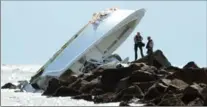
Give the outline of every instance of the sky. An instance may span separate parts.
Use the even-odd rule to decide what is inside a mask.
[[[1,1],[1,64],[38,64],[43,65],[57,50],[77,32],[91,19],[93,13],[112,7],[118,7],[121,9],[132,9],[132,10],[144,8],[146,9],[145,15],[137,27],[127,39],[114,53],[118,53],[123,59],[129,56],[130,61],[134,60],[133,36],[139,31],[143,37],[146,44],[147,40],[147,36],[151,36],[155,45],[154,50],[161,49],[172,65],[179,66],[184,65],[190,61],[194,61],[200,66],[207,66],[207,36],[206,32],[207,18],[207,1]],[[144,49],[144,54],[146,54],[146,49]],[[138,58],[140,54],[138,50]]]

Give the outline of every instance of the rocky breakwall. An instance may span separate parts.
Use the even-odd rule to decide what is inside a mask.
[[[96,103],[120,102],[120,104],[125,106],[132,102],[137,103],[144,103],[147,107],[147,105],[168,106],[202,106],[207,105],[207,69],[198,67],[195,63],[191,61],[182,68],[179,68],[171,65],[170,63],[161,51],[159,49],[153,53],[152,58],[153,64],[148,66],[148,56],[145,57],[133,62],[127,67],[123,67],[115,69],[95,69],[89,73],[78,75],[71,75],[67,80],[63,81],[52,78],[49,82],[47,88],[42,95],[51,97],[64,96],[70,96],[75,99],[82,99]]]

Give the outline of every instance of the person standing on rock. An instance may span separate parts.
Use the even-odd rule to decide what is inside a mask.
[[[147,39],[148,39],[148,42],[146,46],[147,50],[147,53],[148,55],[153,53],[153,48],[154,44],[153,41],[149,35]]]
[[[141,35],[140,36],[140,32],[137,32],[137,33],[134,38],[134,44],[135,42],[134,46],[135,56],[135,60],[137,60],[137,49],[139,48],[141,56],[144,57],[143,53],[143,49],[142,49],[144,46],[145,45],[142,41],[143,39]]]
[[[146,47],[147,48],[147,52],[149,60],[149,64],[151,65],[153,63],[152,58],[153,48],[154,44],[153,41],[149,35],[147,39],[148,39],[148,41]]]

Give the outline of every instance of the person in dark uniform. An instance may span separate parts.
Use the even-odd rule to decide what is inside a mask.
[[[145,45],[142,41],[143,39],[139,32],[138,31],[134,38],[134,47],[135,55],[135,59],[136,61],[138,56],[137,55],[137,49],[139,48],[141,56],[144,57],[143,53],[143,49],[142,49],[144,46]]]
[[[148,39],[147,45],[146,45],[148,57],[149,63],[149,65],[152,65],[153,63],[152,59],[153,61],[152,57],[153,49],[154,44],[153,41],[150,36],[146,39]]]
[[[148,55],[153,53],[153,48],[154,44],[153,41],[150,36],[146,39],[148,39],[148,42],[146,46],[147,50],[147,53]]]

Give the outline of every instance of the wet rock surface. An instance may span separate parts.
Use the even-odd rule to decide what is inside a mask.
[[[140,59],[136,61],[131,62],[130,65],[131,66],[114,69],[94,69],[90,73],[73,76],[64,81],[53,78],[49,80],[49,83],[46,90],[42,95],[57,97],[58,96],[70,96],[74,99],[82,99],[96,103],[120,102],[120,106],[129,106],[129,101],[132,101],[132,99],[141,99],[138,101],[133,101],[136,103],[143,103],[147,106],[200,106],[207,105],[207,69],[198,67],[194,62],[190,62],[186,64],[183,68],[179,68],[171,65],[170,63],[164,55],[160,50],[154,52],[153,57],[153,64],[151,65],[148,64],[147,56]],[[11,84],[6,84],[1,88],[16,88]]]
[[[129,102],[125,102],[123,101],[121,102],[120,102],[119,106],[131,106],[127,103]]]
[[[11,83],[7,83],[0,88],[4,89],[17,89],[17,86]]]
[[[71,98],[76,99],[83,99],[88,101],[92,101],[93,99],[91,98],[93,98],[91,94],[83,94],[81,95],[74,96]]]

